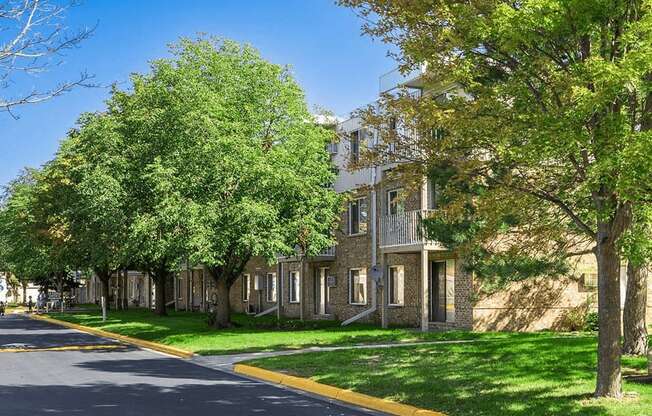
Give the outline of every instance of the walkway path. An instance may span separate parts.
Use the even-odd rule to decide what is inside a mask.
[[[240,362],[254,359],[297,354],[313,352],[325,352],[352,349],[367,349],[390,348],[414,346],[427,345],[471,343],[484,340],[446,340],[444,341],[432,341],[374,344],[325,347],[311,347],[299,349],[235,354],[207,356],[196,356],[192,358],[192,362],[211,368],[232,372],[234,365]]]

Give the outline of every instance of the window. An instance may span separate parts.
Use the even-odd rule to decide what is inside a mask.
[[[355,163],[359,162],[360,150],[360,129],[350,133],[350,140],[351,162]]]
[[[242,284],[242,299],[244,302],[248,302],[250,297],[250,276],[249,274],[245,274],[243,275]]]
[[[598,284],[598,278],[597,273],[596,273],[590,272],[592,273],[584,273],[583,276],[583,283],[585,288],[597,288]]]
[[[276,279],[276,273],[267,273],[266,278],[266,296],[267,302],[276,302],[277,298]]]
[[[349,235],[363,234],[367,232],[367,205],[366,198],[360,198],[354,200],[349,203],[348,218],[349,216]]]
[[[445,136],[445,132],[443,128],[434,128],[432,131],[432,138],[437,141],[439,141],[443,140]]]
[[[349,298],[350,304],[357,305],[362,305],[366,304],[367,280],[366,274],[366,270],[362,269],[351,269],[349,272],[349,290],[350,296]]]
[[[387,215],[393,215],[404,212],[404,202],[401,197],[401,189],[394,189],[396,190],[391,190],[387,192]]]
[[[431,180],[428,180],[428,205],[427,203],[428,209],[437,209],[439,200],[439,189],[438,185]]]
[[[391,266],[389,269],[389,305],[397,306],[398,305],[404,305],[404,266],[401,265],[397,266]]]
[[[289,303],[300,303],[300,275],[298,271],[291,271],[289,279]]]

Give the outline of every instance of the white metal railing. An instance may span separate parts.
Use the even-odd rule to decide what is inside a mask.
[[[336,246],[332,246],[325,249],[319,253],[316,257],[334,257],[336,252]],[[276,257],[280,260],[294,259],[298,259],[302,256],[302,252],[298,247],[296,248],[295,249],[295,254],[290,256],[283,255],[279,255]]]
[[[398,68],[397,68],[384,74],[379,77],[379,90],[381,94],[403,86],[409,85],[409,82],[417,79],[425,73],[426,69],[426,65],[420,65],[407,73],[400,72],[402,71]]]
[[[334,257],[336,248],[335,246],[332,246],[324,250],[318,254],[318,257]]]
[[[422,221],[430,211],[426,210],[416,210],[412,211],[407,211],[395,214],[382,216],[380,220],[380,247],[401,246],[428,243],[429,242],[425,237]]]

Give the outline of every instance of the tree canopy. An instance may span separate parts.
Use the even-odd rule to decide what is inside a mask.
[[[394,134],[396,143],[405,144],[406,154],[423,173],[448,177],[442,193],[450,198],[441,214],[449,225],[472,220],[461,235],[475,239],[485,233],[506,235],[508,231],[517,231],[509,243],[522,242],[531,248],[538,237],[537,227],[560,230],[559,237],[540,242],[538,251],[560,244],[589,240],[598,260],[599,356],[596,396],[621,396],[620,367],[620,332],[619,239],[632,230],[632,211],[649,202],[649,156],[652,145],[650,126],[652,103],[652,18],[650,1],[586,1],[536,0],[520,2],[486,1],[479,2],[433,1],[396,2],[383,0],[341,0],[367,18],[366,32],[398,46],[404,71],[425,63],[427,72],[423,79],[429,93],[416,97],[406,93],[385,97],[380,113],[399,112],[407,134]],[[521,221],[509,222],[519,216],[543,219],[535,227]],[[469,204],[469,196],[457,191],[464,188],[473,190],[477,198]]]

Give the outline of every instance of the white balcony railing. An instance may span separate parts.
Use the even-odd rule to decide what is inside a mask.
[[[319,253],[317,257],[334,257],[336,248],[335,246],[332,246],[328,248]]]
[[[408,211],[395,214],[382,216],[380,220],[380,246],[385,247],[402,246],[431,243],[433,243],[426,239],[422,221],[428,214],[429,210],[416,210],[412,211]]]
[[[301,258],[303,252],[297,247],[295,250],[295,254],[290,256],[280,255],[277,257],[279,261],[293,261]],[[331,257],[335,257],[336,251],[336,246],[332,246],[325,249],[314,257],[321,258],[325,257],[327,258]]]
[[[417,67],[406,73],[397,68],[380,76],[379,81],[379,89],[380,93],[388,92],[396,88],[406,87],[411,88],[417,86],[419,78],[426,72],[426,68],[425,64]]]

